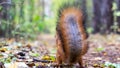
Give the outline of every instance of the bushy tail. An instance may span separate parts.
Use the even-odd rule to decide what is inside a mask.
[[[82,41],[87,39],[87,35],[85,27],[84,23],[85,25],[84,18],[84,11],[82,9],[81,10],[79,6],[77,6],[74,4],[71,5],[71,4],[66,5],[66,3],[61,9],[60,7],[59,14],[56,30],[57,28],[57,32],[59,35],[60,39],[62,43],[63,50],[65,54],[69,54],[66,56],[69,58],[69,62],[75,62],[79,56],[80,55],[82,54],[82,46],[83,48],[82,44]]]

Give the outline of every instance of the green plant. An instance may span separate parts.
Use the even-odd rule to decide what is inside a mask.
[[[103,47],[99,47],[94,49],[96,50],[94,51],[100,52],[104,50],[104,48]]]

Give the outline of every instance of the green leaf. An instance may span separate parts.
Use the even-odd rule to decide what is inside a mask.
[[[117,5],[118,4],[114,3],[113,4],[112,10],[116,10],[117,9]]]
[[[103,47],[100,47],[95,49],[97,52],[100,52],[104,50],[104,48]]]
[[[10,57],[5,59],[7,60],[4,62],[9,63],[11,62],[11,58]]]
[[[51,60],[54,61],[56,60],[55,56],[50,56]]]
[[[0,6],[0,10],[2,10],[2,6]]]
[[[33,21],[39,21],[40,20],[40,16],[38,15],[37,15],[33,17]]]
[[[92,27],[88,28],[87,31],[88,33],[92,33],[93,29]]]
[[[0,62],[3,62],[4,64],[5,60],[6,59],[0,59]]]
[[[34,57],[38,57],[39,55],[39,53],[31,53],[30,55]]]
[[[115,12],[114,13],[115,16],[120,16],[120,11],[117,11]]]
[[[105,66],[112,68],[120,68],[120,64],[113,63],[109,62],[105,62]]]

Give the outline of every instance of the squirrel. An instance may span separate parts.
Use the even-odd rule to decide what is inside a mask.
[[[60,8],[58,12],[59,12],[58,15],[59,15],[58,18],[56,29],[56,43],[57,47],[56,60],[58,64],[66,63],[71,64],[79,63],[80,68],[83,68],[82,57],[83,55],[87,53],[89,47],[88,45],[88,41],[86,41],[88,37],[88,34],[85,27],[85,16],[84,18],[85,13],[84,10],[81,9],[74,4],[75,5],[68,4],[70,5],[66,5],[66,4],[64,5]]]

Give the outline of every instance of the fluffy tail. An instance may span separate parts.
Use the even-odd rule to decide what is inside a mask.
[[[57,32],[59,35],[60,39],[62,43],[63,50],[66,56],[67,59],[68,57],[69,62],[74,62],[78,59],[76,58],[79,58],[79,55],[82,55],[82,51],[83,47],[82,45],[82,41],[86,40],[88,36],[87,35],[84,23],[85,18],[84,20],[84,11],[79,7],[75,5],[66,5],[62,7],[59,11],[59,16],[57,26],[56,30],[57,28]]]

